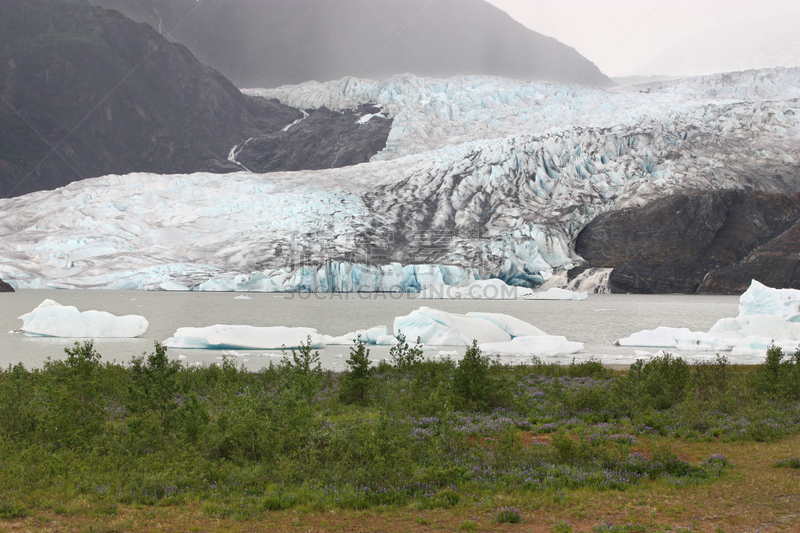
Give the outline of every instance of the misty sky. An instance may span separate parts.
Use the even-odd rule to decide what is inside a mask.
[[[796,0],[488,0],[534,31],[553,37],[574,48],[610,76],[645,75],[692,75],[777,66],[800,66],[800,1]]]

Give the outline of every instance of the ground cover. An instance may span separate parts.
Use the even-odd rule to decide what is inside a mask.
[[[795,465],[800,449],[800,353],[788,357],[778,349],[768,351],[764,364],[753,367],[731,366],[726,359],[691,365],[667,354],[636,364],[626,371],[613,371],[594,361],[557,366],[534,360],[523,366],[498,365],[473,346],[462,361],[423,361],[421,352],[404,342],[392,351],[392,360],[370,368],[366,346],[354,345],[346,373],[323,372],[311,348],[294,351],[279,365],[252,374],[231,363],[188,369],[169,359],[163,346],[126,364],[104,363],[91,343],[75,344],[65,361],[48,362],[42,369],[28,370],[19,364],[0,373],[0,530],[71,531],[394,531],[469,530],[581,532],[688,531],[797,531],[800,471]]]

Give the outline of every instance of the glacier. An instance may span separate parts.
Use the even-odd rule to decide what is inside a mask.
[[[739,298],[739,316],[720,319],[706,332],[695,332],[685,328],[659,327],[653,330],[644,330],[615,341],[619,346],[675,349],[681,351],[723,351],[738,356],[763,356],[764,352],[774,344],[786,352],[793,353],[800,348],[800,290],[770,288],[754,279],[746,292]]]
[[[144,317],[137,315],[128,315],[119,317],[105,311],[90,310],[82,312],[73,306],[64,306],[50,299],[45,299],[40,305],[30,312],[17,317],[24,322],[19,331],[27,336],[39,336],[73,338],[134,338],[144,334],[148,327],[148,322]]]
[[[336,111],[374,102],[394,121],[386,148],[367,163],[345,168],[298,172],[167,175],[137,173],[105,176],[76,182],[59,189],[0,200],[0,277],[16,288],[91,288],[172,290],[292,292],[419,292],[442,284],[461,288],[493,278],[519,289],[567,285],[565,272],[583,263],[571,244],[579,231],[600,212],[645,204],[649,200],[687,189],[747,188],[791,192],[799,190],[800,144],[800,69],[778,68],[693,78],[609,90],[489,77],[459,76],[442,80],[405,75],[378,81],[349,79],[250,92],[307,110],[324,105]],[[584,282],[592,290],[602,290],[602,273]]]

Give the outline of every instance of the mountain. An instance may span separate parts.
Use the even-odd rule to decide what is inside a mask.
[[[134,172],[175,173],[241,171],[244,160],[251,169],[263,172],[349,165],[364,162],[384,147],[392,121],[371,107],[337,114],[319,108],[306,113],[272,100],[245,96],[219,72],[200,63],[185,46],[169,42],[148,25],[134,22],[117,12],[96,7],[79,0],[28,0],[0,3],[0,196],[13,196],[60,187],[74,181],[109,174]],[[230,153],[235,146],[240,162]]]
[[[777,254],[771,254],[772,261],[750,262],[746,279],[739,275],[734,287],[725,282],[731,275],[721,276],[721,269],[742,269],[744,260],[760,247],[774,248],[773,240],[788,237],[787,233],[800,219],[800,194],[786,195],[731,189],[714,191],[691,191],[655,200],[642,207],[633,207],[601,214],[585,227],[576,238],[575,251],[593,268],[613,268],[609,278],[611,292],[651,293],[743,292],[754,278],[778,288],[797,285],[800,281],[793,272],[776,274],[775,261]],[[791,258],[797,266],[797,239],[795,235]],[[710,284],[706,277],[723,280]]]
[[[383,116],[392,120],[385,148],[363,163],[345,167],[260,174],[244,171],[224,175],[205,173],[166,175],[135,173],[90,178],[64,187],[0,201],[0,276],[14,287],[81,287],[220,290],[414,290],[431,283],[458,283],[493,276],[514,285],[536,286],[567,281],[567,272],[592,263],[575,251],[575,240],[584,228],[604,213],[640,207],[677,195],[709,191],[741,191],[794,196],[800,189],[800,69],[765,69],[604,90],[590,87],[473,76],[438,79],[401,75],[378,81],[351,78],[265,90],[245,91],[247,96],[303,109],[309,116],[288,129],[287,134],[309,122],[315,110],[362,127]],[[793,239],[771,238],[792,224],[791,217],[743,246],[747,233],[731,232],[738,256],[792,249]],[[767,216],[759,203],[724,201],[716,211]],[[667,209],[664,218],[651,221],[653,227],[669,227]],[[740,218],[727,215],[714,222],[723,226]]]
[[[457,75],[492,75],[518,79],[543,80],[599,86],[612,86],[613,82],[594,65],[571,47],[528,29],[501,10],[482,0],[291,0],[91,0],[96,4],[119,10],[134,20],[148,23],[173,39],[186,45],[203,62],[216,68],[240,87],[274,87],[313,80],[327,81],[347,76],[380,79],[403,73],[441,78]]]

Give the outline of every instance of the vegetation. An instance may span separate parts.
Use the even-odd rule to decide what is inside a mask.
[[[210,517],[247,520],[290,508],[308,511],[398,509],[425,511],[484,508],[491,516],[463,518],[454,528],[472,530],[488,523],[513,524],[527,519],[526,503],[545,496],[551,503],[569,500],[571,492],[612,493],[650,486],[683,491],[722,479],[736,465],[713,449],[733,443],[775,442],[800,430],[800,405],[796,394],[799,354],[787,358],[772,347],[763,366],[735,367],[722,356],[713,362],[691,365],[668,354],[635,364],[626,372],[613,372],[594,360],[560,367],[534,360],[528,365],[504,366],[481,354],[475,343],[461,361],[428,361],[402,340],[390,361],[370,366],[368,348],[356,341],[343,374],[323,371],[309,341],[281,362],[253,374],[224,359],[220,365],[187,368],[169,359],[163,345],[125,365],[104,362],[90,341],[70,348],[64,361],[48,361],[42,369],[27,370],[21,363],[0,372],[0,520],[27,520],[39,513],[68,513],[69,506],[82,505],[101,515],[113,515],[122,507],[194,506]],[[594,524],[595,531],[651,531],[643,526]],[[688,444],[706,452],[689,461],[682,451]],[[570,524],[553,520],[552,530],[565,530]],[[503,495],[515,498],[500,506],[491,503]],[[794,457],[775,466],[797,467]]]

